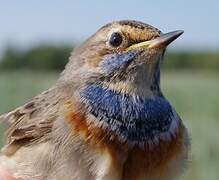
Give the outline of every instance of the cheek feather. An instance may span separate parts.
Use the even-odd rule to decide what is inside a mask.
[[[119,70],[119,69],[123,69],[129,65],[137,56],[139,53],[139,51],[131,51],[129,52],[122,53],[118,53],[107,55],[105,56],[100,64],[100,66],[102,70],[105,74],[110,74]]]

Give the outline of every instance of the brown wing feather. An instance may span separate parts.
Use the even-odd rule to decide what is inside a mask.
[[[12,111],[7,114],[0,116],[0,121],[7,122],[9,127],[6,132],[6,144],[3,149],[3,153],[10,155],[14,154],[18,150],[20,146],[29,145],[33,143],[37,143],[44,142],[50,139],[50,135],[52,128],[54,120],[58,117],[58,110],[61,103],[63,99],[56,87],[37,96],[30,102]]]

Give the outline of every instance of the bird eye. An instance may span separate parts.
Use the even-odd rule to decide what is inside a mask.
[[[112,34],[109,40],[109,44],[114,47],[116,47],[120,46],[123,40],[123,38],[121,34],[117,32],[116,32],[112,33]]]

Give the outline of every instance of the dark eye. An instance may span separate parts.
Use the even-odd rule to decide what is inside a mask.
[[[112,33],[111,38],[110,36],[109,42],[111,46],[116,47],[120,46],[123,40],[123,38],[121,34],[117,32],[113,32],[115,33]]]

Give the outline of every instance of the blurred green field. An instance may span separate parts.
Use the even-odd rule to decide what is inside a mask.
[[[219,74],[213,73],[184,71],[182,72],[166,72],[162,74],[162,85],[164,93],[172,103],[184,121],[190,132],[192,144],[191,161],[189,169],[182,178],[186,180],[219,180],[219,132],[218,134],[219,125]],[[24,71],[20,72],[0,72],[0,113],[8,111],[22,104],[41,91],[49,87],[54,83],[58,76],[58,73],[40,73]],[[2,138],[2,125],[0,125],[0,135]],[[1,147],[2,142],[1,140],[0,145]]]

